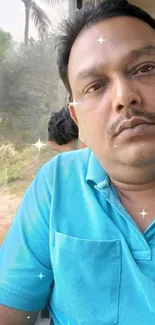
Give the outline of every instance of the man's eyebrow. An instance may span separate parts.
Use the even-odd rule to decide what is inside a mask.
[[[99,73],[100,70],[101,72],[101,68],[103,71],[104,64],[97,64],[99,63],[95,64],[89,68],[89,67],[84,69],[80,69],[82,70],[77,74],[76,79],[76,81],[81,81],[79,80],[85,79],[91,76],[92,77],[97,77]]]
[[[98,76],[100,70],[101,72],[102,68],[103,70],[104,64],[95,64],[89,68],[89,67],[80,71],[77,75],[76,77],[76,81],[79,81],[86,78],[91,77],[89,76],[94,77]],[[155,54],[155,46],[151,45],[146,45],[139,48],[135,49],[132,50],[127,53],[126,57],[134,59],[137,59],[142,56],[148,54],[152,55]]]
[[[152,55],[150,54],[155,54],[155,46],[151,45],[146,45],[137,49],[132,50],[128,53],[127,57],[128,56],[135,59],[138,58],[143,55],[149,54]]]

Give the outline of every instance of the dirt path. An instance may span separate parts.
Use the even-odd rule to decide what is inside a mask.
[[[12,195],[8,192],[10,191],[4,190],[6,191],[0,191],[0,244],[3,239],[8,229],[11,224],[17,209],[20,203],[21,199],[21,198],[15,195]]]

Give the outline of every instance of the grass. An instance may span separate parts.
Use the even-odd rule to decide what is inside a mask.
[[[22,198],[26,190],[30,184],[33,180],[37,172],[41,166],[51,159],[54,155],[49,145],[48,145],[41,148],[40,152],[39,154],[37,148],[33,147],[28,148],[21,152],[17,152],[15,156],[8,158],[0,169],[0,194],[6,192],[10,194],[10,195],[14,195]],[[4,226],[5,227],[0,228],[0,244],[1,244],[9,228]]]
[[[49,145],[45,145],[40,151],[40,154],[38,151],[35,147],[31,147],[21,152],[19,152],[14,156],[6,160],[6,162],[4,163],[2,168],[0,168],[0,188],[1,190],[7,188],[11,194],[14,194],[18,196],[23,196],[24,193],[27,188],[32,181],[37,172],[41,166],[53,157],[54,155]]]

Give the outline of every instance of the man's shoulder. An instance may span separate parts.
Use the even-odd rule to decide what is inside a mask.
[[[99,183],[103,181],[107,176],[107,174],[103,167],[100,164],[98,160],[92,151],[88,148],[82,149],[65,153],[59,154],[53,158],[48,162],[41,168],[41,175],[46,182],[49,188],[50,188],[58,184],[61,185],[70,183],[77,184],[81,184],[86,181],[92,181],[95,183]]]
[[[87,148],[85,149],[81,149],[73,151],[63,153],[59,154],[46,163],[42,168],[43,173],[47,174],[48,173],[53,173],[53,174],[57,172],[61,173],[61,171],[63,172],[65,167],[66,168],[72,170],[74,170],[74,172],[77,172],[81,170],[82,168],[83,170],[87,169],[89,159],[91,151],[89,151],[91,150]]]

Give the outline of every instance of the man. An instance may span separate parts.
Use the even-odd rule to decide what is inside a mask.
[[[54,112],[52,114],[48,123],[48,139],[53,150],[59,153],[60,153],[78,149],[78,129],[77,125],[73,120],[70,115],[69,111],[68,106],[62,108],[60,111]]]
[[[19,325],[30,324],[26,317],[34,317],[36,311],[44,307],[48,299],[52,319],[55,325],[104,325],[108,324],[129,325],[155,325],[155,319],[155,210],[155,64],[155,21],[146,13],[124,1],[106,0],[97,7],[89,5],[84,9],[75,13],[75,18],[63,27],[63,35],[59,37],[58,50],[58,64],[61,77],[74,100],[70,105],[70,113],[79,127],[80,137],[90,148],[59,155],[43,167],[26,193],[13,224],[5,240],[1,250],[0,317],[2,325]]]

